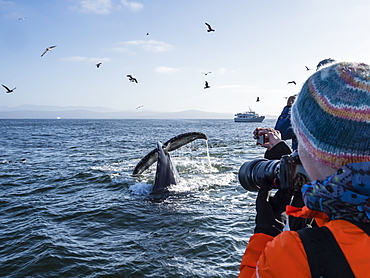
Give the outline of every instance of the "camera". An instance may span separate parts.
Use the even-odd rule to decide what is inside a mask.
[[[258,138],[256,140],[256,144],[258,145],[262,145],[266,143],[266,138],[264,134],[260,136],[258,136]]]
[[[301,188],[304,184],[309,182],[310,180],[300,161],[297,150],[290,155],[285,155],[279,160],[275,160],[259,159],[244,163],[240,168],[238,175],[239,181],[243,188],[249,191],[257,191],[262,186],[266,186],[272,189],[288,189],[297,190]]]

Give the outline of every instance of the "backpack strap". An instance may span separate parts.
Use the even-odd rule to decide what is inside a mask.
[[[307,228],[298,231],[306,253],[312,277],[315,278],[323,277],[328,278],[355,278],[353,273],[341,249],[330,230],[324,226],[323,227]]]

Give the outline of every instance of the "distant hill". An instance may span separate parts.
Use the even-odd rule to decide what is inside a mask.
[[[78,107],[68,106],[70,107],[52,106],[21,105],[23,106],[12,107],[0,106],[0,118],[11,119],[54,119],[58,118],[69,119],[234,119],[234,113],[226,113],[208,112],[196,110],[189,110],[177,112],[164,112],[145,110],[146,109],[121,111],[102,107]],[[278,117],[269,115],[265,119],[275,119]]]

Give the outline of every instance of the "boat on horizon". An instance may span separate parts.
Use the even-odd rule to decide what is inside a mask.
[[[235,114],[234,122],[262,122],[265,118],[265,116],[261,116],[250,109],[250,110],[246,112],[240,113]]]

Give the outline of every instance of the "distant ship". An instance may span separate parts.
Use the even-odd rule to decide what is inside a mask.
[[[235,114],[234,122],[262,122],[265,118],[265,116],[261,116],[250,109],[248,112],[239,113]]]

